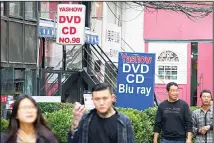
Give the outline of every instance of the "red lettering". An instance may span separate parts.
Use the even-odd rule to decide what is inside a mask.
[[[59,23],[65,23],[66,19],[65,16],[59,16]]]
[[[66,16],[67,22],[70,23],[73,21],[73,16],[68,17],[70,16]]]
[[[71,40],[69,38],[65,38],[59,37],[59,42],[62,43],[71,43],[69,41]]]
[[[143,63],[150,64],[152,62],[152,58],[150,57],[144,56],[140,56],[137,54],[134,56],[128,56],[125,54],[120,55],[122,56],[122,58],[123,62],[132,63]]]
[[[68,31],[68,27],[63,27],[62,30],[63,35],[64,34],[68,34],[69,32]],[[67,32],[66,33],[66,31],[67,31]]]
[[[122,59],[124,63],[127,55],[126,54],[122,54]]]
[[[60,12],[82,12],[82,7],[60,7],[59,10],[60,8]]]
[[[144,59],[147,64],[150,64],[152,62],[152,58],[150,57],[145,57]]]
[[[74,27],[63,27],[62,29],[62,33],[66,35],[67,34],[71,35],[76,34],[76,28]]]
[[[81,22],[81,17],[79,16],[74,16],[74,23],[78,24],[79,23]]]
[[[73,23],[77,24],[81,22],[81,17],[79,16],[59,16],[59,23],[65,23],[67,21],[69,23],[75,22]]]
[[[67,37],[68,38],[59,37],[59,42],[62,43],[75,43],[73,44],[78,43],[80,43],[80,38],[71,38],[71,39]]]
[[[70,35],[73,34],[77,33],[76,32],[76,28],[74,27],[70,27]]]
[[[72,38],[72,43],[80,43],[80,38]]]

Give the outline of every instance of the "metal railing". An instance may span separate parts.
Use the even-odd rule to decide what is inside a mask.
[[[87,60],[84,56],[83,59],[83,61],[87,63],[87,70],[84,70],[89,74],[87,75],[91,76],[89,75],[94,76],[97,78],[97,81],[104,82],[106,82],[111,85],[114,91],[116,91],[117,83],[115,82],[117,78],[117,71],[115,71],[115,68],[117,69],[117,67],[115,67],[116,66],[108,63],[110,62],[111,63],[110,59],[105,54],[103,57],[102,52],[104,51],[99,52],[96,48],[98,47],[93,45],[92,45],[90,49],[87,48],[83,48],[83,49],[87,54],[89,57]],[[98,63],[96,59],[99,59],[100,62]],[[104,72],[103,70],[102,72],[102,68],[105,68]],[[107,72],[111,75],[106,74],[106,70]],[[110,60],[109,61],[109,62],[107,61],[106,59]],[[99,70],[94,70],[96,69],[101,69]],[[96,81],[93,82],[96,83]]]
[[[60,90],[59,92],[59,87],[63,85],[68,79],[72,74],[73,72],[58,70],[46,69],[48,70],[42,70],[43,74],[45,79],[44,78],[44,83],[40,89],[40,94],[43,90],[45,93],[41,93],[49,96],[56,95],[61,95]],[[82,51],[81,46],[74,54],[72,58],[71,60],[70,58],[69,64],[72,64],[77,57]],[[77,47],[75,46],[74,46],[71,51],[68,52],[70,52],[75,51],[73,50]],[[63,61],[61,61],[57,64],[61,64],[59,63]],[[52,89],[55,88],[55,90]],[[59,79],[60,77],[60,81]]]

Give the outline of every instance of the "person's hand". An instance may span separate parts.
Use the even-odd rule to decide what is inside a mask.
[[[153,139],[153,143],[158,143],[158,139]]]
[[[85,109],[84,105],[79,104],[81,103],[76,102],[73,110],[73,120],[74,118],[73,123],[74,128],[76,128],[78,126],[81,119],[85,111]]]
[[[191,139],[187,139],[186,142],[187,143],[192,143],[192,140]]]
[[[18,138],[20,139],[22,143],[36,143],[36,137],[34,138],[30,137],[23,131],[19,129],[17,133]]]
[[[211,130],[210,129],[210,125],[206,125],[208,126],[204,126],[204,129],[207,131]]]
[[[206,125],[208,126],[204,126],[199,129],[199,132],[202,134],[206,134],[208,130],[209,132],[210,128],[210,125]]]

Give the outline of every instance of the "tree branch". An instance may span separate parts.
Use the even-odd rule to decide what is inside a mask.
[[[159,10],[168,10],[178,12],[184,13],[186,16],[192,20],[194,20],[196,18],[202,18],[206,16],[207,16],[213,12],[213,10],[212,5],[205,5],[200,3],[194,2],[191,3],[192,4],[183,2],[154,2],[156,1],[141,2],[131,1],[134,3],[144,7],[145,8]]]

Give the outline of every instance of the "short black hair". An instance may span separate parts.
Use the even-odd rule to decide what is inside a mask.
[[[205,89],[201,91],[200,94],[200,99],[202,97],[203,93],[209,93],[211,96],[212,99],[212,95],[210,90],[206,89]]]
[[[171,86],[177,86],[178,88],[178,84],[174,82],[169,82],[166,87],[166,90],[169,92]]]
[[[100,83],[96,84],[92,89],[92,92],[105,90],[108,89],[109,89],[109,90],[112,95],[113,91],[112,93],[112,87],[107,83]]]

